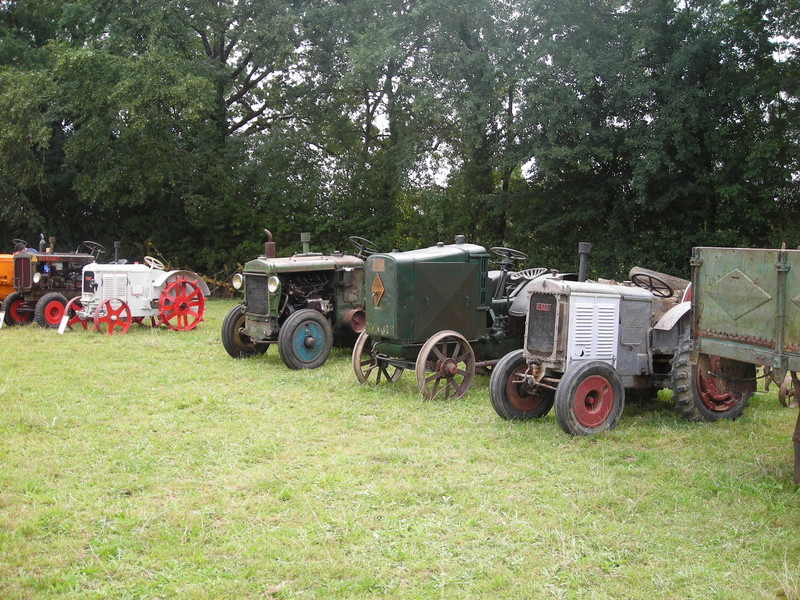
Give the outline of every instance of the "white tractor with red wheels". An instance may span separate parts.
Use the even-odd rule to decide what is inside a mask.
[[[144,264],[104,264],[92,263],[85,266],[82,273],[81,295],[69,301],[65,308],[59,332],[79,326],[88,329],[91,323],[93,329],[110,335],[115,332],[126,333],[133,323],[144,324],[147,318],[152,328],[164,325],[170,330],[185,331],[194,329],[203,319],[206,298],[210,293],[207,284],[195,272],[184,270],[166,271],[161,261],[149,256],[144,256]]]

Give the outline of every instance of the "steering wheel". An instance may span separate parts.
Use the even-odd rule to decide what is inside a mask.
[[[503,247],[492,247],[489,251],[501,258],[511,261],[519,261],[524,260],[528,258],[527,254],[517,250],[511,248]]]
[[[543,267],[536,268],[530,268],[510,273],[509,278],[512,280],[518,280],[523,279],[532,280],[538,277],[548,271],[548,269]]]
[[[12,239],[12,244],[15,245],[21,243],[25,245],[26,246],[28,246],[27,242],[23,241],[25,240],[17,239]]]
[[[165,268],[164,264],[160,261],[152,256],[147,255],[143,257],[143,262],[148,266],[160,270],[164,270]]]
[[[83,241],[82,244],[91,251],[90,253],[98,255],[105,252],[105,248],[100,244],[96,242],[92,241]]]
[[[358,257],[367,256],[378,252],[378,248],[374,243],[367,239],[359,236],[350,236],[348,239],[351,244],[356,248]]]
[[[637,286],[651,291],[655,296],[663,298],[669,298],[674,294],[674,290],[670,285],[660,278],[651,274],[641,273],[635,273],[631,278],[632,283]]]

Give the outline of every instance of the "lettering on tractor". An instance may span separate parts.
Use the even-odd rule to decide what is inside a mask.
[[[378,250],[373,243],[363,237],[351,236],[349,240],[356,250],[355,256],[338,251],[328,255],[309,251],[310,233],[300,234],[304,252],[277,259],[271,232],[265,230],[267,237],[263,255],[246,263],[242,272],[234,275],[232,283],[235,288],[244,292],[244,298],[223,320],[221,336],[223,346],[231,357],[242,358],[263,354],[273,344],[277,344],[281,360],[290,369],[307,369],[319,367],[327,360],[332,347],[351,347],[364,326],[364,283],[363,274],[364,258]]]
[[[581,264],[577,281],[548,275],[529,284],[524,314],[527,320],[523,347],[508,354],[497,364],[491,375],[489,387],[492,406],[501,417],[512,420],[541,418],[554,406],[556,419],[560,427],[569,434],[586,435],[608,430],[617,424],[622,414],[625,401],[655,394],[658,388],[671,386],[677,412],[685,418],[701,421],[738,418],[755,388],[755,372],[751,365],[704,353],[692,359],[690,338],[692,318],[689,281],[637,267],[630,271],[630,281],[621,283],[606,280],[590,281],[585,276],[590,245],[585,243],[581,245]]]
[[[414,369],[418,387],[424,399],[457,398],[467,393],[477,369],[488,369],[509,351],[521,347],[525,318],[512,316],[510,307],[526,300],[525,288],[548,270],[542,268],[511,270],[511,266],[528,258],[525,254],[511,248],[495,247],[488,252],[483,246],[465,243],[465,236],[457,236],[454,244],[439,243],[435,246],[411,251],[376,254],[366,259],[365,278],[370,283],[373,300],[366,305],[367,324],[357,341],[352,354],[352,365],[358,382],[374,384],[395,382],[405,369]],[[489,270],[490,254],[494,256],[496,269]]]

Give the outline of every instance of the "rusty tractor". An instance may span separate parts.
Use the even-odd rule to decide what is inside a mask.
[[[364,258],[378,250],[373,243],[363,237],[351,236],[349,240],[356,250],[355,256],[337,251],[327,255],[309,251],[310,233],[301,234],[303,252],[287,257],[275,257],[275,243],[270,232],[265,230],[267,237],[263,255],[246,263],[242,272],[233,276],[233,287],[244,292],[244,299],[232,309],[223,321],[221,332],[222,345],[231,357],[242,358],[263,354],[273,344],[277,344],[280,357],[287,367],[293,369],[309,369],[321,366],[327,359],[333,346],[350,348],[364,326],[363,274]]]

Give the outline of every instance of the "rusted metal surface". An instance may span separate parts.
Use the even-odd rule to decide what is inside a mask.
[[[775,349],[775,345],[774,341],[764,338],[743,335],[729,334],[720,331],[700,330],[698,333],[700,337],[725,341],[730,341],[748,344],[771,349]]]

